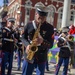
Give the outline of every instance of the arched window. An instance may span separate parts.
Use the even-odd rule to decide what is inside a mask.
[[[59,12],[59,19],[62,19],[63,9],[60,9]]]
[[[54,8],[50,6],[49,9],[47,17],[47,22],[53,25],[54,17],[55,9]]]
[[[62,19],[63,13],[63,8],[59,8],[58,13],[58,20],[57,27],[58,29],[61,28]]]

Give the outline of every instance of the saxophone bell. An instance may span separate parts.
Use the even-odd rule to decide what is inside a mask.
[[[33,46],[32,48],[31,46],[31,50],[35,52],[39,49],[38,48],[37,46]]]
[[[30,61],[32,61],[34,56],[35,52],[37,52],[38,48],[37,46],[31,46],[30,44],[30,50],[28,50],[28,53],[26,59]]]

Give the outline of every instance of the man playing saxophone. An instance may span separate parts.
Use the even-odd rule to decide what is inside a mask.
[[[54,36],[54,29],[52,25],[46,22],[46,18],[48,13],[47,10],[47,8],[45,6],[41,5],[41,7],[37,7],[36,9],[35,16],[35,20],[32,21],[28,23],[25,27],[24,32],[24,36],[23,34],[24,40],[26,40],[29,44],[30,45],[26,45],[26,52],[25,50],[26,54],[29,54],[30,50],[32,50],[31,53],[35,51],[35,53],[33,57],[33,60],[35,61],[31,62],[33,63],[29,62],[26,58],[23,62],[22,75],[32,75],[33,72],[36,65],[36,71],[37,75],[44,75],[46,60],[47,62],[47,53],[50,47],[51,48],[53,46]]]

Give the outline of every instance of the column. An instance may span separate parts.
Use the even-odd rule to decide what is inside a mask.
[[[62,24],[61,28],[64,27],[69,26],[70,16],[70,8],[71,0],[64,0],[63,13],[62,20]]]

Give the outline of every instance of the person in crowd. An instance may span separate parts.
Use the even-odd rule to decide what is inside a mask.
[[[23,62],[22,75],[33,75],[33,72],[36,64],[36,74],[39,75],[44,75],[46,62],[47,60],[47,53],[50,47],[51,48],[53,46],[54,38],[54,27],[46,21],[47,13],[48,15],[47,9],[48,8],[42,5],[37,4],[38,6],[37,8],[36,6],[35,18],[36,19],[32,21],[27,23],[27,24],[24,29],[24,33],[23,36],[24,40],[23,41],[26,47],[25,53],[27,56],[24,57],[26,57],[24,61]],[[29,60],[27,59],[28,53],[32,51],[29,50],[35,51],[36,49],[38,49],[37,50],[33,56],[31,60]],[[35,49],[35,45],[34,47],[35,44],[37,48]],[[24,42],[25,41],[27,42]]]
[[[21,66],[21,62],[22,52],[22,43],[20,39],[20,33],[19,29],[16,29],[15,34],[14,32],[14,36],[16,40],[16,44],[15,44],[17,49],[16,52],[18,56],[17,57],[17,66],[18,66],[17,70],[20,70]]]
[[[1,22],[1,28],[5,27],[7,23],[7,19],[5,22]]]
[[[73,25],[72,24],[69,28],[69,34],[75,34],[75,26]]]
[[[7,75],[11,75],[12,66],[13,58],[14,42],[14,34],[13,36],[14,30],[12,28],[15,22],[15,19],[13,18],[8,18],[6,26],[3,28],[2,29],[2,50],[3,54],[2,65],[2,74],[0,75],[5,75],[5,71],[6,63],[8,62],[9,63]]]
[[[66,38],[66,35],[68,35],[67,31],[66,33],[65,30],[62,30],[62,32],[59,36],[57,45],[58,45],[59,48],[60,46],[59,57],[58,63],[56,67],[55,75],[58,75],[60,68],[63,62],[64,69],[63,67],[63,74],[61,75],[67,75],[68,68],[70,55],[70,47],[68,42]]]
[[[56,28],[54,28],[54,34],[55,36],[59,36],[59,34]]]
[[[75,47],[74,40],[74,36],[73,35],[69,35],[68,34],[67,39],[70,45],[71,49],[70,48],[71,56],[69,64],[69,71],[72,67],[73,69],[74,63],[74,45]]]

